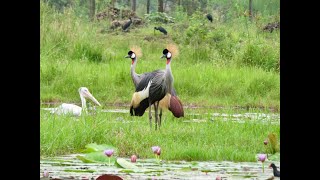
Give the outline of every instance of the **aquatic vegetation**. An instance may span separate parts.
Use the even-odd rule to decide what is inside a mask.
[[[49,172],[45,170],[43,172],[43,177],[49,177]]]
[[[264,163],[266,159],[267,155],[265,154],[260,154],[258,155],[259,161],[263,162],[262,163],[262,169],[264,173]]]
[[[136,155],[132,155],[130,161],[131,159],[131,162],[135,163],[137,159],[137,156]]]
[[[160,163],[160,159],[161,149],[159,146],[154,146],[153,145],[152,150],[155,155],[156,159],[158,162],[159,163]]]
[[[104,151],[104,153],[107,157],[108,155],[109,163],[109,167],[110,165],[110,157],[113,155],[114,151],[113,149],[108,149]]]
[[[137,169],[139,169],[139,167],[130,162],[129,162],[122,158],[117,158],[116,163],[117,166],[122,168],[134,170]]]

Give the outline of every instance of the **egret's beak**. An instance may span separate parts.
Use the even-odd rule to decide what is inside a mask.
[[[128,55],[123,58],[130,58],[130,55]]]
[[[159,58],[166,58],[166,54],[164,54]]]
[[[95,103],[100,106],[102,105],[94,98],[94,97],[90,92],[86,92],[85,95],[86,97],[90,99]]]

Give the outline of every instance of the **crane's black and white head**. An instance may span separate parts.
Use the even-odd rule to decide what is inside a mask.
[[[169,64],[171,60],[172,56],[171,52],[167,49],[164,49],[163,52],[163,54],[161,58],[166,58],[167,60],[167,64]]]
[[[127,56],[124,57],[127,58],[131,58],[132,60],[132,64],[135,62],[136,58],[136,54],[132,51],[131,50],[129,51]]]
[[[79,91],[80,96],[84,98],[88,98],[90,99],[95,103],[100,106],[101,106],[101,105],[90,92],[88,89],[89,88],[84,87],[80,87],[78,91]]]

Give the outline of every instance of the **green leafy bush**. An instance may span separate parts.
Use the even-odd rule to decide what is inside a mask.
[[[172,23],[174,22],[174,18],[165,13],[159,12],[152,12],[154,13],[146,14],[145,15],[145,19],[147,22],[156,23]]]

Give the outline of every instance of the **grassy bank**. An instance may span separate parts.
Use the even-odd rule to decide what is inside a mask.
[[[56,101],[61,102],[79,102],[79,96],[76,90],[81,86],[87,86],[102,104],[119,103],[129,104],[134,89],[130,76],[130,60],[124,58],[131,46],[140,46],[143,55],[139,57],[136,71],[140,73],[165,68],[165,62],[159,58],[167,44],[174,43],[179,47],[179,56],[173,57],[172,70],[175,80],[174,84],[180,97],[184,104],[194,104],[210,106],[227,106],[272,107],[279,110],[280,101],[279,52],[279,32],[270,33],[261,31],[260,27],[253,23],[249,23],[241,17],[229,23],[217,22],[213,24],[208,24],[206,19],[201,19],[201,15],[196,13],[192,17],[180,22],[166,26],[170,36],[164,36],[158,33],[154,35],[153,28],[155,24],[149,24],[131,29],[129,33],[118,31],[106,33],[101,33],[102,29],[108,28],[109,22],[88,22],[75,16],[73,9],[66,9],[64,13],[58,13],[41,2],[40,33],[40,43],[41,47],[40,56],[40,102]]]
[[[217,160],[246,161],[256,161],[256,153],[266,152],[263,142],[269,133],[273,131],[280,139],[280,129],[279,124],[274,124],[268,120],[263,123],[260,121],[247,120],[243,123],[235,122],[228,118],[226,122],[222,117],[215,117],[200,112],[200,116],[195,117],[194,113],[199,113],[195,110],[186,110],[186,117],[182,119],[175,119],[170,112],[164,112],[163,121],[160,131],[150,130],[149,123],[147,115],[140,117],[131,117],[128,113],[124,114],[116,113],[99,113],[95,116],[83,116],[79,118],[53,116],[46,112],[41,112],[40,145],[41,143],[40,156],[51,156],[64,154],[81,152],[85,145],[94,142],[101,144],[109,144],[118,148],[118,156],[125,157],[129,157],[133,154],[137,154],[139,158],[155,158],[150,148],[156,145],[161,146],[162,150],[161,158],[167,160]],[[195,118],[206,120],[206,122],[195,123],[182,121],[186,120],[190,120]],[[218,111],[206,110],[209,114]]]

